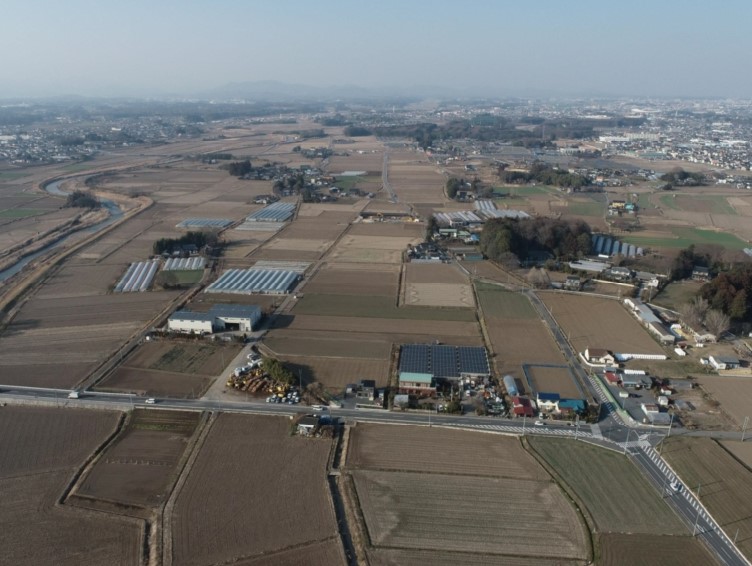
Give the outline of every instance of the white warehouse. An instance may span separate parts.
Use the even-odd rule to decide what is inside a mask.
[[[187,310],[177,311],[168,318],[168,330],[177,332],[199,334],[209,334],[219,331],[241,331],[246,332],[253,331],[262,315],[261,309],[257,306],[231,305],[215,305],[206,313],[195,312]]]

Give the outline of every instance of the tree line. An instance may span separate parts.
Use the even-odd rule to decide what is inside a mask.
[[[162,238],[154,242],[153,247],[153,254],[169,253],[178,250],[187,245],[195,245],[199,250],[208,245],[212,246],[216,244],[218,239],[217,234],[213,232],[190,231],[178,238]]]
[[[522,219],[500,218],[486,222],[481,233],[480,248],[483,254],[491,260],[501,261],[511,253],[518,258],[527,257],[531,252],[542,251],[550,253],[557,259],[574,259],[587,254],[591,247],[591,230],[588,224],[582,221],[569,221],[547,218]]]
[[[499,168],[498,175],[502,182],[508,184],[523,184],[534,182],[541,184],[560,187],[569,187],[577,189],[590,185],[589,179],[585,176],[553,168],[541,162],[534,162],[529,171],[530,172],[514,171],[509,171],[502,167]]]

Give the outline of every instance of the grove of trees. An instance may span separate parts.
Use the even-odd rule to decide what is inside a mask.
[[[501,181],[507,184],[522,184],[532,182],[547,185],[561,187],[569,187],[577,189],[590,185],[590,181],[587,177],[574,173],[553,168],[541,162],[535,162],[531,167],[529,172],[514,171],[510,171],[500,168],[498,173]]]
[[[483,227],[480,240],[480,249],[485,256],[492,260],[501,261],[510,254],[523,259],[531,252],[544,251],[551,253],[555,258],[565,260],[579,258],[588,253],[591,247],[591,230],[589,225],[582,221],[571,221],[547,218],[519,219],[502,218],[489,220]]]
[[[213,232],[190,231],[179,238],[161,238],[153,243],[153,254],[160,254],[178,249],[182,246],[193,244],[199,249],[207,245],[212,246],[216,244],[217,240],[217,234]]]
[[[728,315],[734,322],[752,322],[752,264],[744,263],[736,266],[730,270],[721,272],[711,281],[703,286],[700,291],[700,296],[708,302],[710,307]]]
[[[67,196],[65,207],[83,208],[96,209],[101,207],[101,204],[97,198],[87,191],[75,190]]]
[[[252,172],[253,168],[251,163],[249,159],[245,159],[247,160],[241,161],[233,162],[229,164],[228,170],[230,175],[238,177],[242,177]]]

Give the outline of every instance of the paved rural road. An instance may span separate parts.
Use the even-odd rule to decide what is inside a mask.
[[[406,413],[377,410],[327,409],[322,411],[335,417],[362,422],[442,426],[490,432],[516,434],[537,434],[582,439],[613,449],[624,450],[654,486],[668,497],[668,501],[689,525],[696,525],[696,532],[725,566],[750,565],[690,491],[684,488],[680,494],[666,493],[664,488],[676,477],[651,444],[653,434],[624,427],[612,422],[602,435],[600,425],[535,425],[533,420],[523,422],[485,417]],[[0,385],[0,401],[59,406],[108,409],[151,408],[247,413],[247,414],[292,415],[311,412],[311,407],[276,404],[237,402],[203,399],[158,399],[155,404],[146,404],[146,398],[128,394],[89,392],[81,393],[80,399],[68,399],[68,390]],[[611,438],[623,439],[620,444]]]

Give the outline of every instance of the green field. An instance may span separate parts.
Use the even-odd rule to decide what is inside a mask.
[[[675,227],[670,229],[675,237],[659,237],[637,236],[629,235],[622,238],[623,241],[643,247],[657,247],[677,249],[682,249],[687,247],[692,244],[715,244],[730,249],[742,250],[750,245],[732,234],[696,228],[684,227]]]
[[[46,211],[38,209],[14,208],[12,209],[0,210],[0,218],[24,218],[42,214]]]
[[[726,197],[718,195],[706,195],[666,194],[660,196],[660,202],[664,207],[675,210],[685,210],[682,205],[683,201],[690,199],[694,202],[702,202],[707,203],[709,213],[716,214],[736,215],[737,211],[728,203]]]
[[[339,316],[396,319],[404,319],[471,322],[476,321],[475,310],[466,308],[449,308],[409,306],[398,307],[392,297],[351,295],[311,294],[305,294],[297,303],[292,311],[296,314],[307,314],[327,316]]]
[[[661,290],[661,292],[651,301],[656,304],[673,310],[677,310],[679,306],[690,301],[697,293],[702,286],[702,283],[693,281],[677,281],[669,284]]]
[[[164,285],[166,282],[172,285],[187,286],[193,285],[199,282],[203,276],[205,270],[172,270],[170,271],[161,271],[158,275],[156,281],[157,285]]]
[[[649,209],[654,207],[650,200],[651,193],[639,193],[638,205],[639,209]]]
[[[539,185],[525,186],[518,186],[514,185],[506,186],[494,187],[493,192],[497,195],[508,195],[511,197],[522,197],[534,195],[549,194],[557,189]]]
[[[83,161],[85,162],[72,163],[67,165],[62,168],[68,171],[74,172],[83,170],[92,169],[96,166],[91,162]]]
[[[0,181],[11,181],[28,176],[30,173],[19,171],[0,171]]]
[[[606,204],[594,201],[588,202],[573,201],[568,201],[567,214],[571,215],[600,217],[604,215],[605,205]]]
[[[512,319],[532,319],[537,317],[537,314],[527,297],[520,293],[508,291],[496,285],[478,282],[476,285],[476,290],[481,307],[485,317]]]
[[[570,439],[559,439],[544,437],[530,437],[530,446],[551,466],[566,485],[587,508],[600,532],[612,532],[654,534],[687,534],[687,528],[674,512],[650,485],[635,466],[624,456],[613,451]]]

